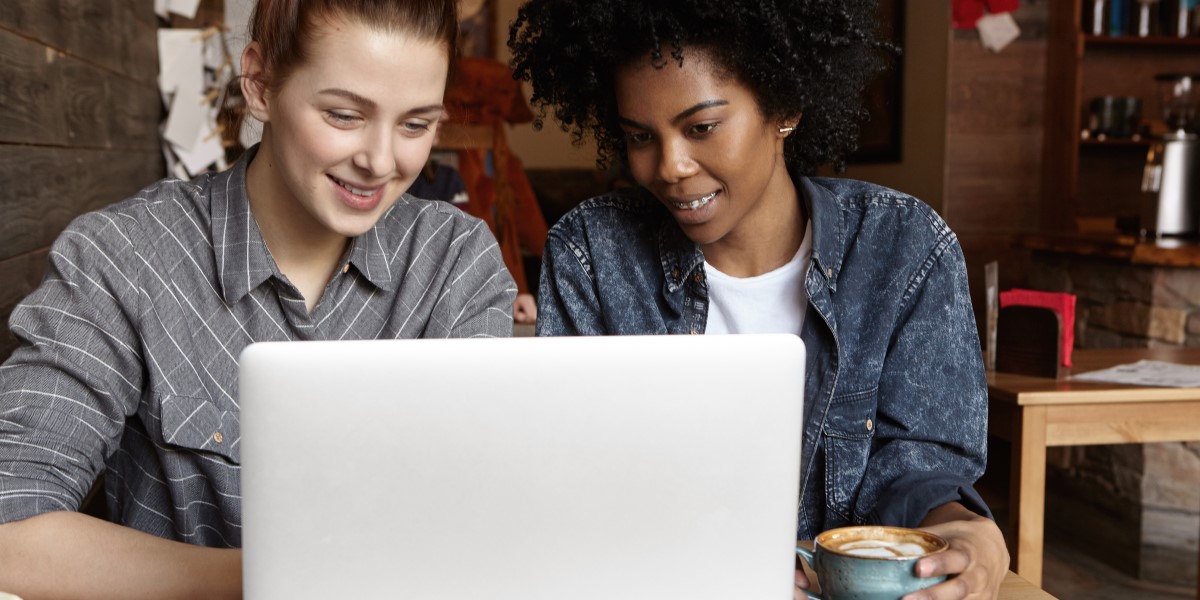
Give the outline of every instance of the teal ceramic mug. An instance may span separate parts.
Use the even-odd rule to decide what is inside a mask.
[[[931,586],[945,580],[945,576],[921,578],[914,574],[915,563],[920,558],[945,551],[950,546],[945,539],[926,531],[896,527],[874,526],[853,526],[830,530],[817,535],[813,550],[797,547],[796,552],[806,560],[815,573],[821,590],[820,595],[808,591],[810,600],[898,600],[908,593]]]

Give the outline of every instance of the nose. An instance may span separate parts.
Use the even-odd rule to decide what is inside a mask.
[[[674,183],[693,175],[698,171],[698,165],[691,157],[685,140],[680,139],[676,140],[664,140],[660,153],[658,169],[659,178],[666,183]]]
[[[368,129],[364,136],[362,146],[354,156],[353,161],[354,165],[366,172],[373,178],[378,179],[388,176],[396,169],[396,160],[393,133],[390,128],[382,127],[373,127]]]

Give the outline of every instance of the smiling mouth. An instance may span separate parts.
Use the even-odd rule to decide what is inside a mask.
[[[369,197],[378,193],[383,188],[375,188],[371,189],[359,188],[335,177],[331,176],[330,177],[333,181],[354,195],[362,197]]]
[[[718,195],[718,191],[714,191],[698,199],[687,202],[672,202],[672,205],[678,209],[683,210],[695,210],[705,205]]]

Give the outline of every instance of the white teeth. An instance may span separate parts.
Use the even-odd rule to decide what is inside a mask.
[[[341,180],[335,179],[337,183],[355,195],[364,197],[373,195],[378,190],[365,190],[357,188]]]
[[[715,191],[705,196],[690,202],[676,202],[672,203],[679,209],[684,210],[694,210],[706,204],[716,196],[718,192]]]

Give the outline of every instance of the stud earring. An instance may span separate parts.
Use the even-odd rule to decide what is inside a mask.
[[[789,126],[787,127],[780,127],[778,130],[779,133],[785,135],[790,133],[794,131],[795,127]]]

